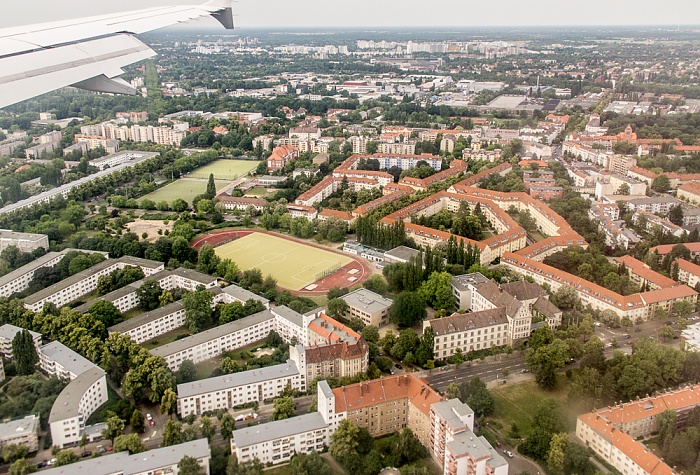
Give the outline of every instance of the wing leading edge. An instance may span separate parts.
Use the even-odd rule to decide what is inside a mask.
[[[132,35],[149,31],[211,15],[227,29],[233,29],[233,16],[230,0],[215,0],[199,6],[184,6],[158,7],[135,11],[64,21],[0,29],[0,108],[67,86],[74,86],[98,92],[125,94],[135,94],[136,90],[118,76],[123,73],[123,67],[156,55],[154,51]]]

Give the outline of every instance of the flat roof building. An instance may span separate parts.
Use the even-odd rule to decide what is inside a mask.
[[[393,301],[367,289],[361,288],[340,297],[348,305],[348,309],[345,315],[347,319],[358,318],[366,325],[373,325],[377,327],[383,326],[389,323],[388,315],[388,311],[393,303]]]
[[[29,415],[24,417],[13,419],[6,422],[0,423],[0,449],[8,445],[18,445],[26,447],[29,453],[37,452],[38,448],[38,433],[40,425],[38,415]]]
[[[31,252],[41,247],[48,250],[49,246],[48,236],[44,234],[23,233],[2,229],[0,232],[0,251],[1,251],[8,247],[13,246],[17,248],[21,252]]]

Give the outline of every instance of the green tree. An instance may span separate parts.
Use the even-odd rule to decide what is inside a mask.
[[[562,432],[561,417],[557,403],[553,400],[548,398],[542,401],[536,408],[530,433],[524,442],[520,445],[519,449],[523,454],[531,456],[539,460],[545,460],[549,453],[550,449],[551,441],[554,435]]]
[[[182,424],[171,419],[168,419],[164,427],[163,433],[163,437],[162,446],[169,446],[176,445],[182,443]]]
[[[211,200],[215,198],[216,194],[216,186],[215,179],[213,174],[210,174],[207,185],[206,191],[204,195],[206,199]]]
[[[559,369],[563,367],[568,360],[568,345],[563,340],[556,340],[549,344],[536,349],[531,347],[526,354],[526,361],[529,367],[535,374],[536,381],[539,386],[545,389],[552,389],[556,384],[556,374]]]
[[[210,443],[215,434],[215,427],[211,420],[208,416],[202,416],[200,420],[200,429],[202,436],[207,438]]]
[[[312,452],[308,454],[298,454],[293,457],[290,462],[290,470],[292,475],[330,475],[333,473],[329,465],[325,462],[317,452]]]
[[[271,417],[272,420],[280,420],[289,418],[294,416],[296,404],[292,396],[283,396],[273,400],[274,409],[273,413]]]
[[[398,325],[405,326],[410,326],[419,321],[424,320],[427,316],[427,312],[425,306],[425,301],[418,292],[402,291],[395,299],[389,310],[389,316],[392,322]]]
[[[106,427],[103,429],[102,434],[103,438],[108,439],[114,444],[115,438],[122,434],[125,426],[125,421],[116,415],[114,415],[105,420]]]
[[[132,430],[138,433],[145,433],[145,428],[144,417],[142,413],[137,409],[135,409],[131,416],[130,423]]]
[[[547,458],[547,466],[554,474],[565,474],[566,448],[569,442],[567,433],[559,433],[553,435],[551,439],[549,451]]]
[[[400,457],[399,465],[405,465],[416,461],[427,456],[426,450],[410,428],[405,428],[395,436],[397,440],[392,453]]]
[[[138,453],[145,452],[147,449],[141,440],[137,433],[133,433],[126,435],[120,435],[116,437],[113,444],[113,448],[114,452],[128,451],[130,454],[134,454]]]
[[[259,460],[256,458],[252,461],[243,463],[239,463],[236,455],[232,454],[229,459],[226,471],[226,475],[262,475],[263,471],[263,467]]]
[[[71,450],[62,450],[56,454],[55,458],[56,460],[54,465],[57,467],[71,464],[77,462],[80,458]]]
[[[110,327],[122,320],[122,316],[118,309],[114,305],[113,303],[105,300],[98,300],[92,305],[88,311],[88,313],[103,323],[106,327]]]
[[[196,368],[194,364],[191,360],[183,360],[181,364],[178,372],[177,377],[179,383],[186,383],[191,382],[196,380]]]
[[[177,466],[179,475],[206,475],[207,472],[205,470],[199,463],[196,458],[188,456],[184,456],[180,461]]]
[[[233,416],[229,412],[225,412],[220,419],[221,435],[224,440],[228,440],[232,437],[232,432],[234,431],[236,426],[236,422]]]
[[[201,331],[212,323],[213,312],[212,305],[213,298],[212,293],[202,288],[189,293],[183,297],[182,301],[185,312],[185,325],[191,333],[197,333]]]
[[[21,459],[25,459],[28,454],[28,450],[26,446],[17,444],[9,444],[2,447],[1,455],[3,460],[7,463],[12,463],[16,461]]]
[[[339,298],[335,298],[328,302],[328,307],[329,315],[335,318],[344,318],[347,311],[349,307],[347,303],[343,299]]]
[[[360,333],[364,340],[368,342],[374,343],[378,343],[380,336],[379,331],[377,327],[373,325],[368,325],[362,329]]]
[[[665,174],[661,174],[652,181],[651,188],[655,191],[662,193],[668,192],[671,188],[671,184],[669,178]]]
[[[160,304],[159,298],[163,291],[158,282],[152,280],[148,280],[141,285],[137,290],[136,293],[139,303],[140,308],[145,311],[150,311],[156,309]]]
[[[12,346],[13,356],[18,376],[33,374],[35,370],[35,367],[39,360],[32,336],[26,329],[16,334],[12,341]]]
[[[161,414],[164,414],[169,416],[175,412],[177,401],[177,394],[171,389],[167,389],[164,393],[161,399],[160,410]]]
[[[461,392],[458,385],[456,383],[452,382],[447,387],[445,391],[445,396],[449,399],[453,399],[455,398],[460,399],[461,397]]]
[[[35,465],[31,464],[25,459],[19,459],[12,463],[9,469],[9,475],[26,475],[34,473],[38,470]]]
[[[474,411],[477,417],[487,416],[493,413],[495,406],[495,399],[488,390],[485,383],[478,377],[474,377],[471,381],[462,383],[459,387],[461,395],[460,400],[471,407]]]
[[[331,437],[331,443],[329,447],[330,454],[342,465],[353,459],[356,459],[359,455],[358,451],[360,435],[360,430],[355,424],[345,418],[339,423],[338,427]]]
[[[444,309],[448,310],[453,309],[455,305],[455,301],[451,286],[452,276],[449,272],[433,272],[427,280],[421,284],[418,293],[423,300],[436,310],[440,310]]]

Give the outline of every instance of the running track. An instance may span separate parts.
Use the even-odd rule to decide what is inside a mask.
[[[318,286],[315,290],[311,291],[306,290],[290,291],[293,295],[308,296],[316,296],[325,295],[332,287],[350,287],[361,284],[365,281],[373,274],[370,265],[361,259],[350,254],[344,253],[334,249],[291,237],[286,235],[260,230],[230,230],[207,234],[196,239],[191,242],[190,246],[198,250],[205,244],[210,244],[214,246],[227,241],[231,238],[237,239],[253,233],[261,233],[265,234],[337,254],[347,257],[350,257],[353,261],[340,269],[333,274],[313,283]],[[352,269],[358,269],[360,272],[352,277],[357,277],[357,281],[351,282],[347,281],[348,273]]]

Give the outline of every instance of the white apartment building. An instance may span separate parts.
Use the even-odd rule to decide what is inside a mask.
[[[65,279],[26,298],[24,303],[24,307],[34,312],[40,312],[46,302],[52,302],[59,308],[95,290],[100,276],[107,275],[113,271],[128,266],[140,267],[146,276],[151,275],[164,269],[164,263],[129,256],[125,256],[117,260],[108,259]]]
[[[52,267],[62,260],[65,255],[71,249],[67,249],[61,252],[50,252],[19,268],[1,277],[0,278],[0,296],[4,297],[8,297],[15,293],[22,292],[28,287],[32,280],[37,269],[44,267]]]
[[[239,429],[234,431],[231,440],[231,452],[235,453],[240,463],[250,462],[257,459],[264,464],[277,464],[287,462],[296,454],[307,454],[313,452],[322,452],[329,443],[329,432],[328,423],[318,411],[312,413],[259,425]]]
[[[139,344],[152,339],[160,335],[184,326],[185,320],[185,311],[182,302],[178,301],[122,322],[109,328],[109,333],[116,333],[128,335],[135,343]]]
[[[12,359],[13,357],[12,341],[19,332],[23,331],[24,329],[10,324],[5,324],[0,327],[0,351],[5,359]],[[28,331],[32,337],[35,346],[38,352],[41,343],[42,335],[32,331]]]
[[[275,317],[270,309],[242,319],[225,324],[151,350],[151,355],[163,357],[171,371],[178,371],[183,360],[191,360],[194,364],[210,359],[219,355],[223,352],[233,350],[264,339],[270,331],[275,330]]]
[[[130,455],[127,451],[116,453],[106,453],[99,457],[83,459],[67,466],[44,469],[41,474],[46,475],[86,474],[100,475],[178,475],[178,463],[186,456],[196,459],[206,474],[210,473],[209,466],[211,455],[207,438],[150,450],[142,453]]]
[[[457,314],[439,319],[423,321],[424,329],[430,327],[434,334],[434,353],[435,359],[447,359],[454,355],[458,347],[463,354],[473,351],[477,351],[489,348],[508,345],[510,341],[508,334],[509,322],[505,306],[492,309],[479,311],[463,314]]]
[[[96,365],[79,354],[57,341],[55,341],[40,347],[38,352],[39,358],[39,364],[42,370],[48,374],[63,379],[73,380],[86,371],[96,367]]]
[[[30,252],[41,247],[48,250],[49,246],[48,236],[43,234],[23,233],[0,229],[0,251],[12,246],[16,247],[21,252]]]
[[[384,154],[399,155],[415,155],[415,143],[402,143],[398,142],[394,143],[389,143],[383,142],[379,144],[378,153]]]
[[[29,453],[38,452],[38,433],[40,425],[40,420],[38,415],[29,415],[24,417],[14,419],[6,422],[0,423],[0,449],[8,445],[17,445],[26,447]]]
[[[471,273],[473,274],[468,274],[452,277],[451,286],[453,295],[457,304],[459,309],[470,310],[473,308],[472,301],[472,293],[476,291],[476,285],[487,283],[489,279],[488,279],[480,273]]]
[[[90,165],[102,170],[133,161],[134,160],[140,160],[157,157],[160,153],[152,152],[128,151],[125,151],[92,160],[88,162]]]
[[[346,319],[358,318],[362,320],[365,325],[372,325],[380,327],[389,323],[388,311],[393,303],[393,301],[364,288],[360,288],[341,297],[339,297],[347,303],[348,309],[345,315]]]
[[[53,445],[61,448],[79,443],[83,433],[86,433],[86,422],[92,413],[108,400],[106,376],[105,372],[98,367],[94,366],[73,379],[59,395],[53,405],[49,418],[49,422]]]
[[[178,397],[177,409],[179,414],[184,417],[190,414],[200,415],[204,412],[220,409],[228,409],[250,403],[271,400],[280,395],[286,388],[306,392],[305,369],[300,369],[295,361],[290,359],[286,363],[207,379],[178,385],[177,389]]]

